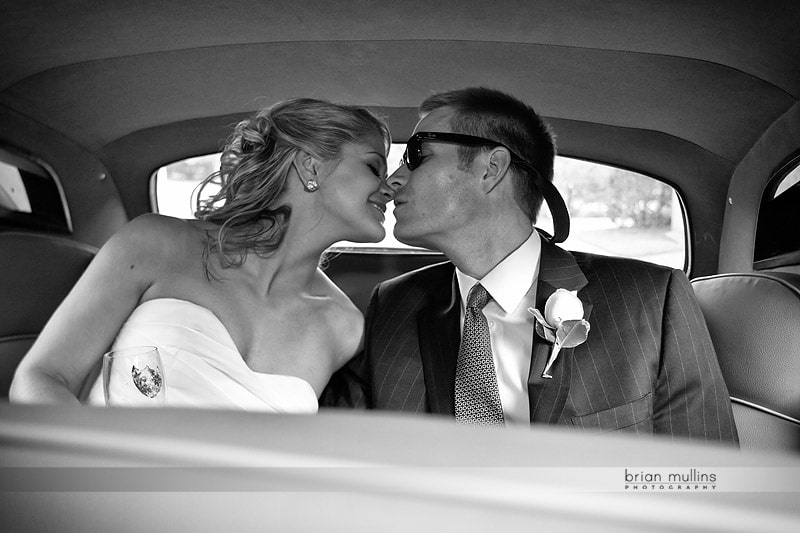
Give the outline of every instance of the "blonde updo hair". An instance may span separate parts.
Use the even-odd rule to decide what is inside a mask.
[[[195,217],[220,226],[214,235],[208,231],[204,260],[208,272],[208,254],[217,253],[223,268],[241,265],[250,251],[262,256],[268,255],[279,247],[290,219],[291,207],[277,200],[286,189],[289,172],[296,153],[301,150],[323,161],[338,160],[344,143],[365,143],[378,134],[383,140],[386,155],[391,142],[389,130],[385,122],[365,107],[342,105],[311,98],[298,98],[281,102],[257,112],[254,116],[237,124],[222,153],[220,170],[207,178],[199,185]],[[200,200],[202,189],[211,184],[218,185],[221,189],[207,200]]]

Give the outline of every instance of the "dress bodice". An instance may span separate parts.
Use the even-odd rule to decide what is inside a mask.
[[[164,368],[167,406],[238,409],[287,413],[315,413],[318,409],[316,393],[308,382],[296,376],[255,372],[246,363],[225,326],[211,310],[187,300],[168,298],[159,298],[144,302],[135,308],[119,332],[112,349],[143,345],[157,346]],[[88,404],[104,405],[102,379],[101,375],[94,384],[87,399]]]

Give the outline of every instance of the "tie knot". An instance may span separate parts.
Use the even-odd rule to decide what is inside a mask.
[[[468,295],[466,307],[471,308],[482,309],[488,302],[491,298],[489,294],[483,286],[479,282],[471,288]]]

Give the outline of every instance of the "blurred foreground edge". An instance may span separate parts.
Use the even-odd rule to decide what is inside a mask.
[[[597,434],[550,426],[498,430],[461,427],[447,419],[373,412],[323,411],[317,416],[272,415],[240,412],[161,409],[119,409],[1,405],[0,410],[0,523],[4,531],[89,530],[141,531],[148,530],[401,531],[457,528],[462,531],[547,528],[551,531],[790,531],[800,527],[800,456],[750,453],[714,445],[616,434]]]

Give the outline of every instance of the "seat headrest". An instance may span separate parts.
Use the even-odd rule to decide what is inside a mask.
[[[800,419],[800,312],[800,275],[787,273],[742,273],[714,275],[693,280],[692,284],[707,322],[724,377],[732,397],[759,405],[795,419]]]

